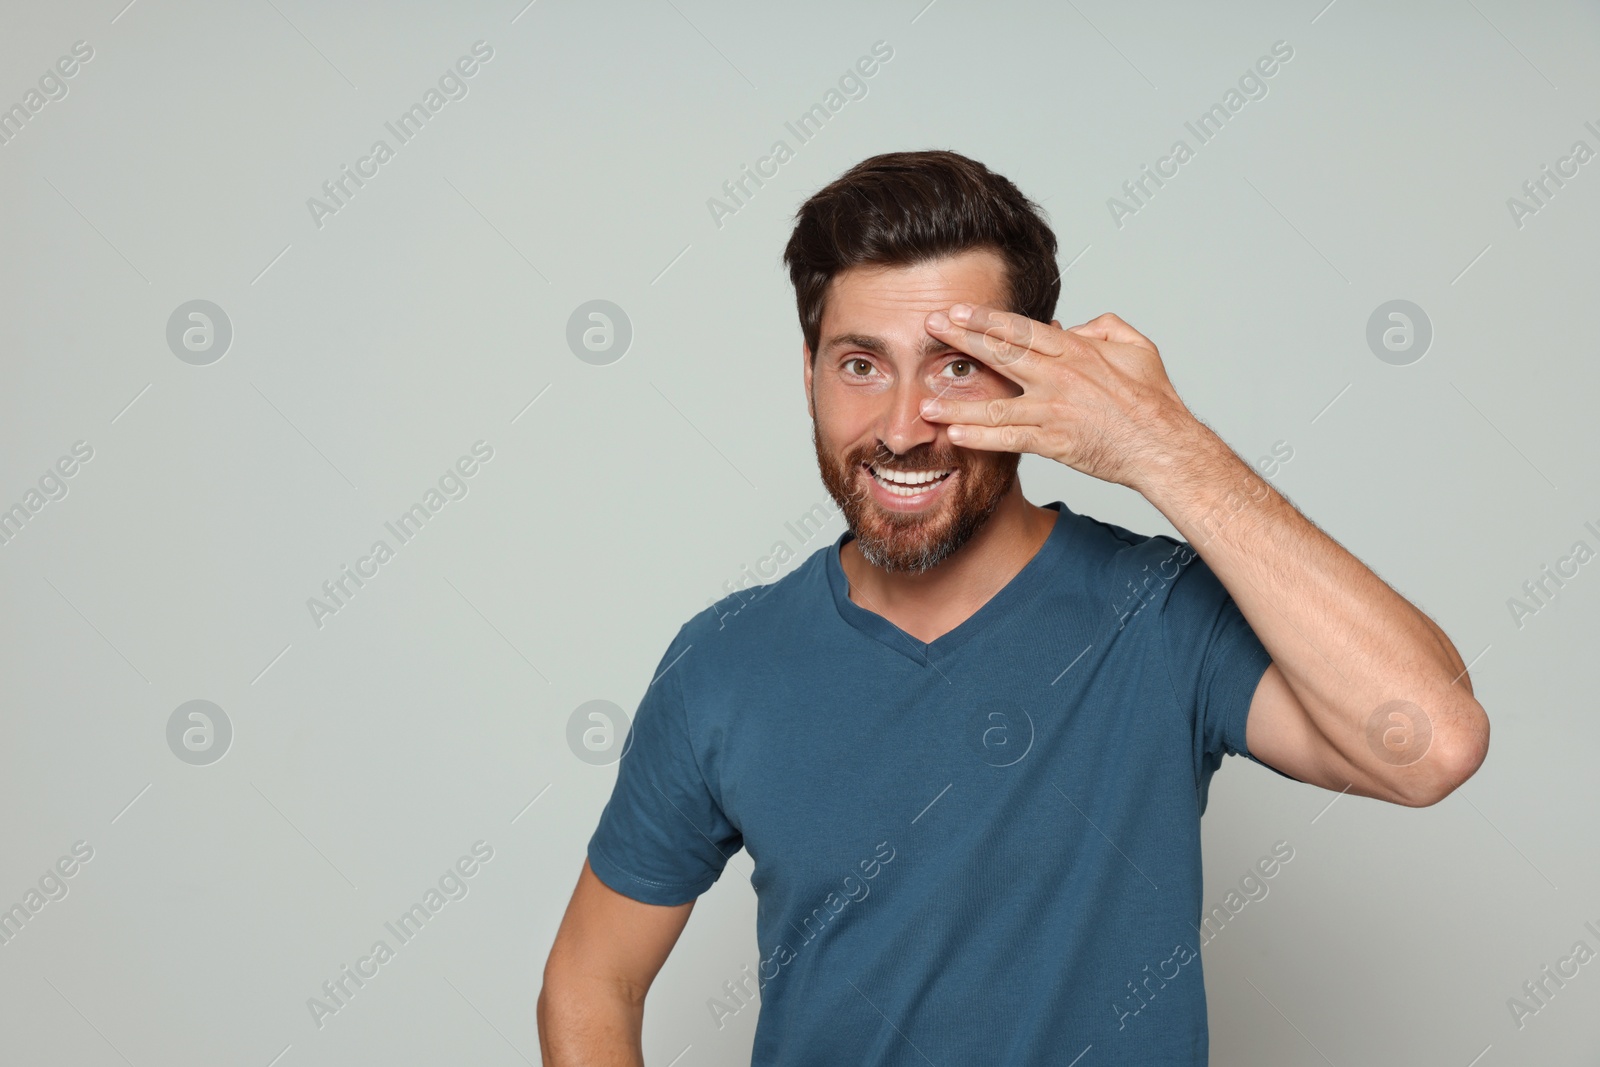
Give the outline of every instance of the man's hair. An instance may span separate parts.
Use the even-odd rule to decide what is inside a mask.
[[[1021,193],[1011,181],[974,160],[949,150],[889,152],[865,159],[810,197],[797,211],[795,227],[783,255],[793,283],[804,339],[816,361],[827,288],[836,274],[859,265],[902,267],[981,247],[995,251],[1005,263],[1009,310],[1045,323],[1052,320],[1060,289],[1056,239],[1040,207]]]

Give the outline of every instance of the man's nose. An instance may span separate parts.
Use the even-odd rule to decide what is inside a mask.
[[[925,399],[939,396],[938,392],[918,379],[905,378],[895,386],[879,435],[885,446],[897,455],[901,455],[920,445],[934,441],[938,434],[940,424],[929,422],[921,416],[920,406]]]

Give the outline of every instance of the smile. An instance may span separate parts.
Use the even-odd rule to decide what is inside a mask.
[[[954,469],[915,471],[901,471],[869,464],[867,469],[881,490],[893,496],[905,499],[919,498],[933,493],[954,473]]]

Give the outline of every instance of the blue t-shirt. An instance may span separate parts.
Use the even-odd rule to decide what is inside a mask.
[[[760,957],[734,991],[707,990],[712,1018],[759,1006],[752,1064],[764,1066],[1065,1064],[1205,1065],[1208,1036],[1198,930],[1202,908],[1201,824],[1210,778],[1226,753],[1246,756],[1246,713],[1270,657],[1219,580],[1186,542],[1131,533],[1053,502],[1058,516],[1046,541],[1017,576],[957,628],[926,644],[850,600],[839,554],[849,530],[778,581],[721,600],[679,628],[638,708],[611,797],[586,850],[593,872],[615,891],[649,904],[681,905],[709,889],[741,846],[753,859]]]

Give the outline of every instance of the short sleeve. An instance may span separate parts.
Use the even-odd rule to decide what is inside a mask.
[[[685,710],[677,661],[682,649],[682,630],[666,652],[634,716],[612,793],[586,849],[591,869],[609,888],[646,904],[675,905],[692,901],[716,882],[730,857],[742,847],[742,837],[723,812],[706,783],[693,747]]]
[[[1249,706],[1272,659],[1227,590],[1191,545],[1164,536],[1151,539],[1162,544],[1157,573],[1169,577],[1166,595],[1159,600],[1167,672],[1175,700],[1189,714],[1194,730],[1195,773],[1203,810],[1208,781],[1225,754],[1240,755],[1284,777],[1295,779],[1251,754],[1245,741]]]

